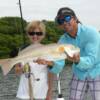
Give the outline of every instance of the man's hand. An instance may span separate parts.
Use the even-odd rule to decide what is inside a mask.
[[[67,59],[72,62],[74,63],[78,63],[80,60],[80,54],[78,53],[79,54],[74,54],[73,57],[71,57],[67,55]]]

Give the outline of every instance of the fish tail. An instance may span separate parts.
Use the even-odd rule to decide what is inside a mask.
[[[0,60],[0,65],[3,72],[4,77],[6,75],[7,75],[12,68],[13,66],[12,65],[12,61],[9,57],[9,59],[4,59]]]

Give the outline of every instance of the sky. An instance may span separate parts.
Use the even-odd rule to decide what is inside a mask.
[[[58,10],[60,9],[58,8],[64,7],[68,7],[72,8],[75,12],[77,16],[82,23],[87,25],[91,25],[95,27],[99,30],[100,30],[100,9],[99,11],[100,7],[100,0],[21,0],[22,10],[23,18],[28,21],[35,20],[54,20]],[[11,16],[20,16],[20,12],[18,2],[20,1],[18,0],[0,0],[0,17]]]

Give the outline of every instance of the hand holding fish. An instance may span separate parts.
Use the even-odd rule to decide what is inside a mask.
[[[53,66],[53,61],[49,61],[44,59],[38,58],[38,59],[34,61],[36,63],[45,65],[52,66]]]
[[[19,75],[23,73],[22,63],[21,65],[21,63],[17,63],[15,66],[15,71],[16,75]]]
[[[80,53],[78,53],[74,54],[71,58],[71,56],[67,55],[67,60],[68,60],[74,63],[78,63],[80,60]]]

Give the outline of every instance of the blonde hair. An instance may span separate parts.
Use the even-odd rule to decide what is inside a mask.
[[[45,24],[41,21],[33,21],[31,22],[27,25],[26,30],[27,33],[31,31],[35,31],[33,30],[38,29],[45,34],[46,32]]]

